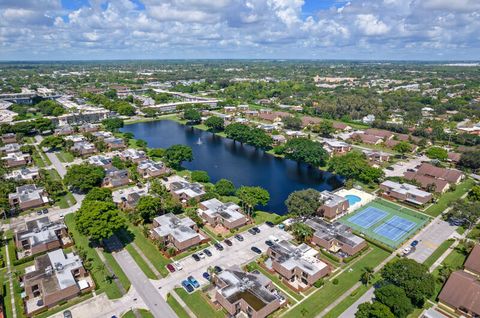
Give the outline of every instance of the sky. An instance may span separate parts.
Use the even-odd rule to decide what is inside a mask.
[[[480,0],[232,0],[0,0],[0,60],[74,60],[141,59],[315,59],[394,60],[480,60]]]

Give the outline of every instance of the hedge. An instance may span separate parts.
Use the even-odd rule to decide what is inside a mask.
[[[341,259],[334,255],[333,255],[330,253],[322,249],[320,250],[323,255],[332,260],[338,263],[342,262],[341,261]]]

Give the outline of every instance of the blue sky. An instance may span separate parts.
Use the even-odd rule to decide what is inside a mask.
[[[194,58],[263,58],[425,60],[474,60],[480,57],[480,1],[474,0],[223,0],[0,0],[0,60],[105,59],[151,59]]]

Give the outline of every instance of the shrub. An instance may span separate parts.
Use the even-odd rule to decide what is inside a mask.
[[[317,288],[319,288],[323,286],[324,284],[324,282],[323,278],[320,278],[320,279],[315,282],[314,282],[313,286]]]
[[[335,278],[332,280],[332,284],[337,285],[338,285],[339,281],[337,278]]]

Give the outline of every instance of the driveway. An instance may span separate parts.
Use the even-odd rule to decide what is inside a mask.
[[[422,263],[446,240],[454,233],[457,227],[455,226],[451,226],[449,223],[437,218],[430,224],[428,230],[421,233],[415,238],[419,243],[416,247],[415,251],[407,256],[407,257],[416,261]]]
[[[158,290],[150,281],[131,256],[125,249],[117,253],[112,254],[130,281],[133,287],[137,290],[138,294],[155,318],[176,318],[177,316],[160,294]]]
[[[197,262],[190,255],[179,261],[184,269],[175,272],[164,278],[152,282],[160,291],[164,297],[185,279],[191,275],[202,285],[209,283],[203,278],[202,274],[207,271],[209,267],[219,266],[223,269],[236,265],[240,266],[249,263],[260,256],[249,249],[253,246],[258,247],[262,252],[266,252],[267,248],[265,242],[270,236],[274,236],[280,240],[285,239],[289,240],[293,237],[288,233],[276,227],[272,228],[264,224],[259,227],[261,232],[255,235],[245,232],[241,233],[245,240],[241,242],[234,238],[230,239],[234,244],[230,247],[223,243],[221,243],[224,247],[224,251],[219,251],[212,246],[208,249],[213,253],[211,257],[205,256],[205,258]]]
[[[420,156],[422,157],[414,157],[410,159],[407,161],[400,161],[391,166],[393,170],[384,169],[385,175],[387,177],[392,177],[397,176],[402,177],[407,170],[410,169],[416,169],[417,166],[421,164],[422,161],[429,161],[429,158],[425,156]]]

